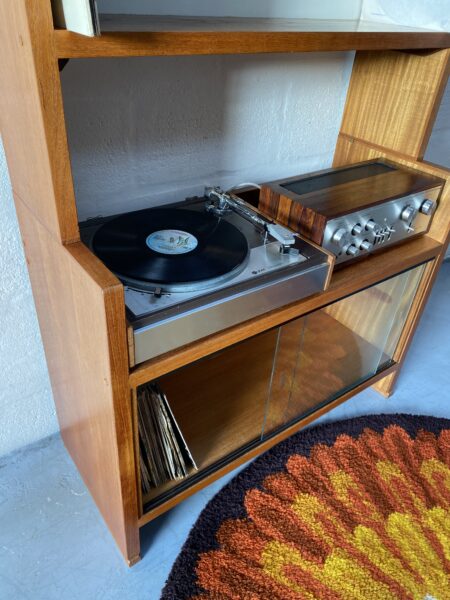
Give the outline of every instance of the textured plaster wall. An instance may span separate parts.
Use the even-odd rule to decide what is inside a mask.
[[[27,271],[17,221],[3,147],[0,138],[0,456],[49,435],[57,430],[57,423],[47,370]]]
[[[330,54],[174,57],[77,61],[71,61],[63,72],[62,82],[75,187],[80,220],[94,216],[111,214],[181,199],[191,194],[201,194],[205,185],[220,185],[226,188],[245,181],[262,181],[330,166],[341,119],[353,56],[345,53]]]
[[[442,165],[450,169],[450,81],[446,87],[444,94],[425,155],[426,160]]]

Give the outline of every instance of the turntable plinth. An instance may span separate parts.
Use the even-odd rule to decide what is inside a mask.
[[[327,32],[229,31],[177,32],[117,32],[93,39],[54,29],[50,0],[0,2],[0,31],[2,42],[0,109],[2,135],[42,334],[62,436],[69,451],[128,564],[134,564],[140,556],[139,527],[249,457],[263,451],[372,382],[384,394],[390,393],[446,248],[450,217],[449,170],[422,161],[449,73],[449,33],[409,32]],[[448,181],[428,235],[336,273],[327,292],[267,314],[131,369],[128,359],[123,285],[80,240],[57,59],[71,57],[165,55],[169,54],[285,51],[357,50],[345,111],[334,156],[335,167],[383,156]],[[431,258],[419,285],[395,353],[395,364],[364,382],[323,409],[274,435],[240,456],[224,459],[223,464],[146,514],[140,505],[136,461],[138,450],[133,423],[132,400],[137,386],[315,309]],[[413,52],[413,48],[437,50]],[[245,380],[245,356],[241,376]],[[390,51],[402,47],[406,52]]]

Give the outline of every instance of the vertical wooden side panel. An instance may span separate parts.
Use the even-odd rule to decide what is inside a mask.
[[[422,161],[450,71],[450,50],[446,49],[432,53],[419,54],[396,52],[363,52],[357,54],[347,97],[341,129],[336,146],[333,165],[338,167],[381,156],[401,163],[408,167],[442,178],[446,183],[428,235],[439,241],[444,245],[440,256],[428,267],[418,287],[414,301],[394,355],[399,367],[386,378],[377,383],[375,387],[387,397],[391,394],[407,351],[423,311],[448,243],[450,224],[450,170]]]
[[[356,55],[340,132],[357,140],[363,140],[375,146],[382,147],[412,158],[422,158],[424,154],[449,73],[449,49],[427,53],[383,52],[360,52]]]
[[[128,385],[127,349],[123,291],[123,287],[89,251],[79,242],[66,246],[61,245],[17,197],[16,204],[52,385],[62,437],[84,480],[126,560],[132,565],[139,557],[139,542],[135,468],[130,395]]]
[[[78,240],[79,236],[75,203],[66,135],[57,58],[55,52],[53,36],[53,24],[49,0],[0,0],[0,39],[1,49],[0,72],[1,89],[0,98],[0,126],[14,192],[48,230],[61,240],[67,242]]]

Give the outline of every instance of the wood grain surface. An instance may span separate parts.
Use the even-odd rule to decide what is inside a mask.
[[[431,53],[377,52],[358,52],[355,59],[347,97],[341,129],[341,133],[402,154],[413,159],[422,158],[424,154],[449,73],[449,49]]]
[[[400,369],[424,308],[448,244],[450,232],[450,170],[422,160],[449,75],[450,65],[450,51],[446,49],[433,53],[411,53],[385,52],[377,54],[368,52],[358,53],[352,74],[341,129],[335,151],[333,166],[339,167],[378,157],[394,160],[406,166],[440,178],[446,182],[428,234],[442,244],[441,250],[433,262],[427,266],[418,288],[394,355],[398,365],[389,376],[377,384],[376,389],[386,396],[392,394]]]
[[[1,48],[0,71],[1,90],[0,97],[0,129],[5,149],[13,189],[16,196],[20,198],[47,229],[59,239],[66,242],[78,240],[79,236],[75,202],[67,144],[57,60],[54,53],[53,24],[49,1],[39,0],[0,0],[0,28]]]
[[[139,554],[139,539],[137,533],[137,504],[130,394],[128,384],[127,351],[124,310],[123,287],[87,249],[82,243],[77,242],[66,247],[61,245],[17,197],[16,205],[52,386],[62,438],[125,558],[133,562]]]
[[[446,32],[433,32],[399,27],[400,31],[393,31],[384,24],[362,24],[357,21],[296,19],[265,19],[205,17],[194,18],[135,15],[101,15],[103,33],[100,37],[90,38],[63,30],[56,30],[54,35],[58,58],[83,58],[88,57],[217,54],[334,51],[361,50],[444,48],[450,46],[450,34]]]

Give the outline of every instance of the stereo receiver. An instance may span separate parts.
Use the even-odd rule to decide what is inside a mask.
[[[294,230],[336,255],[336,265],[424,233],[428,231],[444,182],[439,179],[382,159],[377,159],[340,168],[269,182],[262,185],[258,208],[262,212]]]

